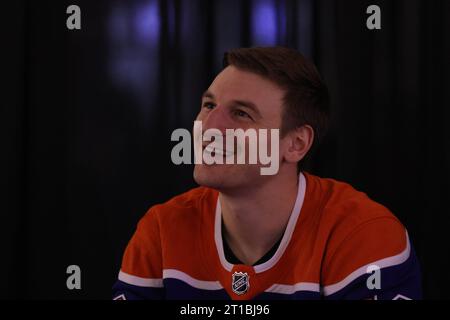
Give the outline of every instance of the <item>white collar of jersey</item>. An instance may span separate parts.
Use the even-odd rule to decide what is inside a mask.
[[[255,272],[258,273],[263,272],[273,267],[279,260],[281,258],[289,243],[297,223],[298,218],[300,214],[304,199],[306,190],[306,180],[302,172],[299,175],[299,179],[297,196],[294,207],[291,213],[287,226],[280,244],[274,255],[266,262],[253,266]],[[215,219],[215,228],[214,226],[216,248],[222,265],[230,273],[234,265],[228,262],[225,257],[223,246],[221,222],[222,218],[220,201],[218,196],[217,201]]]

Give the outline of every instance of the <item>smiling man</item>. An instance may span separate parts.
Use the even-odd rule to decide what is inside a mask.
[[[270,153],[277,151],[279,168],[275,175],[261,175],[262,163],[197,163],[194,170],[194,178],[200,186],[150,209],[139,223],[137,229],[126,250],[113,294],[116,299],[413,299],[421,297],[419,266],[405,228],[389,210],[345,183],[318,177],[302,171],[302,161],[320,141],[326,131],[329,115],[328,91],[315,67],[295,50],[278,47],[265,48],[245,48],[229,51],[224,58],[224,68],[203,95],[200,111],[196,120],[202,122],[202,130],[215,129],[226,137],[226,129],[259,130],[280,130],[275,142],[278,150],[273,150],[271,138],[266,141]],[[231,152],[225,144],[208,147],[208,142],[202,145],[203,153],[225,157],[237,157],[238,144]],[[245,147],[247,161],[252,150]]]

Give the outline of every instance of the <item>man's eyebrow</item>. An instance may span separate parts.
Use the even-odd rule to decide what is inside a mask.
[[[202,98],[209,98],[214,99],[215,97],[214,95],[211,91],[207,90],[202,94]]]

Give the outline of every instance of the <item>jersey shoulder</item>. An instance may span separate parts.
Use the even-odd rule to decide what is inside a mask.
[[[419,278],[418,263],[411,246],[406,229],[389,209],[373,200],[364,193],[357,190],[348,184],[331,179],[326,179],[308,175],[307,179],[311,194],[320,209],[313,215],[319,225],[318,240],[323,243],[322,272],[322,278],[325,296],[329,295],[343,297],[357,287],[365,288],[365,281],[369,275],[366,271],[376,266],[382,270],[384,287],[407,286],[414,287],[402,292],[412,297],[419,297]],[[400,283],[406,275],[415,281]],[[363,293],[369,296],[370,291]],[[401,279],[396,282],[394,279]]]
[[[161,221],[180,218],[184,215],[189,214],[197,214],[205,210],[210,210],[214,208],[217,200],[218,193],[216,190],[205,187],[197,187],[178,195],[163,203],[152,206],[149,211],[158,216]]]
[[[373,200],[365,193],[357,190],[347,183],[328,178],[322,178],[306,173],[308,193],[307,197],[312,199],[319,208],[318,214],[322,224],[336,230],[336,228],[347,229],[343,232],[352,230],[358,226],[378,219],[389,220],[396,224],[401,224],[397,217],[385,206]]]
[[[158,232],[153,234],[159,234],[161,239],[165,239],[167,243],[175,239],[188,239],[199,230],[203,227],[210,227],[211,223],[206,222],[213,219],[218,195],[216,190],[205,187],[197,187],[174,197],[163,203],[152,206],[140,220],[138,230],[141,233],[150,233],[147,231],[153,228],[149,227],[156,224]]]

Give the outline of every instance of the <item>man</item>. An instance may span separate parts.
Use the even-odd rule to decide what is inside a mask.
[[[114,299],[415,299],[421,297],[419,266],[405,229],[388,209],[370,199],[347,184],[330,179],[324,179],[301,171],[301,162],[324,135],[329,117],[328,92],[315,67],[295,50],[277,47],[236,49],[225,54],[223,71],[218,75],[204,94],[197,120],[202,122],[202,130],[216,129],[226,136],[226,129],[279,129],[278,151],[279,169],[275,175],[261,175],[262,163],[250,164],[195,164],[194,179],[201,186],[176,197],[163,204],[152,207],[141,220],[126,250],[118,280],[114,287]],[[226,157],[229,153],[225,146],[220,146],[214,151]],[[212,153],[204,143],[202,151]]]

